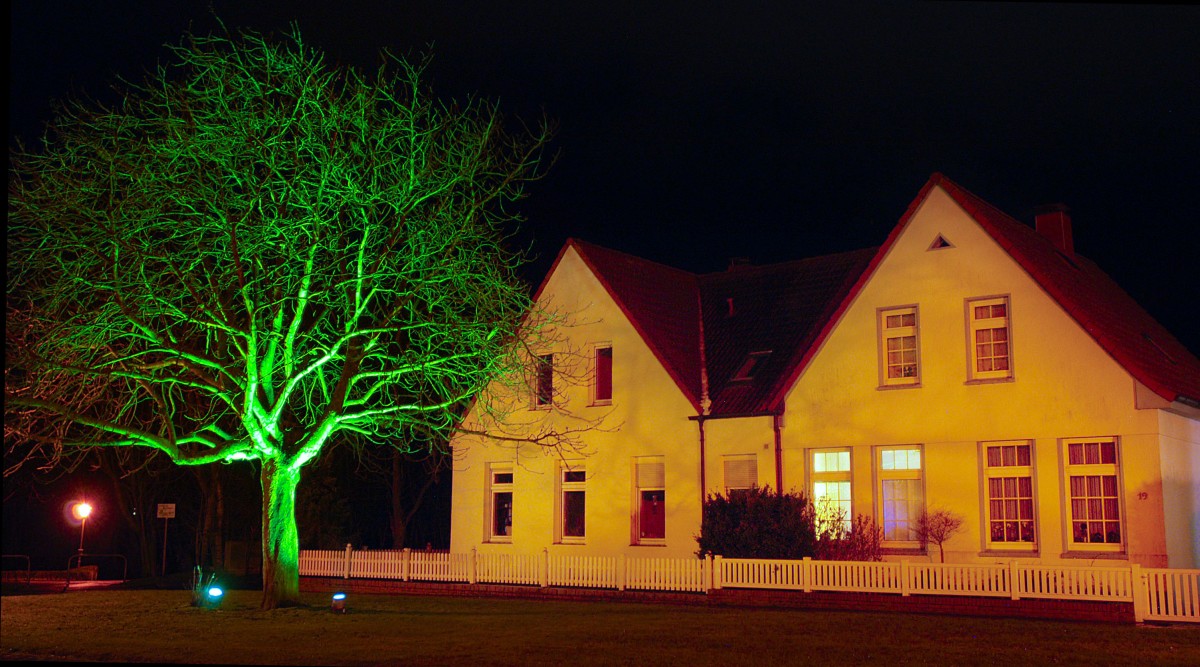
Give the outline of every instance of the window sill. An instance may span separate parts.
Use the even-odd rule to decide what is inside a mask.
[[[918,389],[923,386],[921,382],[915,382],[917,383],[903,384],[885,384],[877,386],[877,390],[884,391],[910,389]]]
[[[500,537],[494,536],[490,538],[484,543],[499,544],[511,544],[512,542],[511,537]]]
[[[665,540],[659,541],[644,541],[631,543],[630,546],[635,547],[654,547],[659,548],[667,546]]]
[[[974,378],[966,380],[963,384],[968,386],[975,385],[995,384],[1006,383],[1011,383],[1015,381],[1015,379],[1012,375],[1006,377],[988,378]]]
[[[610,399],[606,400],[597,400],[590,403],[588,407],[602,407],[611,406],[614,402]]]
[[[586,541],[582,538],[578,538],[574,539],[562,539],[554,544],[561,546],[586,546]]]
[[[1036,549],[1029,549],[1025,550],[1017,549],[987,549],[978,552],[978,556],[984,558],[1040,558],[1040,551]]]
[[[1088,560],[1092,559],[1113,560],[1128,560],[1128,555],[1125,551],[1119,550],[1114,551],[1070,551],[1064,552],[1059,556],[1064,559],[1071,559]]]

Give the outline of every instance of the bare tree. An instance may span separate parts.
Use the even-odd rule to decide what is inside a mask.
[[[170,49],[175,64],[161,66],[141,83],[122,83],[123,99],[110,108],[83,100],[61,106],[39,150],[10,150],[5,412],[6,474],[27,466],[58,467],[78,449],[144,446],[183,466],[249,460],[261,467],[264,609],[298,599],[298,549],[293,497],[304,466],[335,440],[407,450],[447,440],[476,393],[494,378],[517,378],[546,317],[533,312],[527,288],[515,275],[523,256],[508,246],[525,185],[541,176],[540,157],[551,130],[546,123],[511,133],[495,106],[482,100],[440,103],[421,81],[425,65],[386,55],[374,74],[331,65],[295,31],[279,42],[248,32],[205,37],[189,35]],[[523,434],[530,441],[554,447],[570,439],[564,430]]]
[[[915,529],[918,539],[923,546],[933,542],[939,548],[940,562],[945,563],[944,548],[944,543],[960,530],[964,523],[964,517],[948,509],[942,508],[924,509],[917,519]]]

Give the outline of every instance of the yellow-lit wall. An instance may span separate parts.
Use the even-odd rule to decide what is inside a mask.
[[[577,427],[603,419],[581,437],[586,441],[586,458],[566,453],[567,459],[583,461],[586,471],[586,536],[584,544],[559,544],[556,532],[558,506],[556,481],[561,461],[558,454],[529,445],[518,448],[472,437],[454,440],[455,457],[451,551],[464,552],[476,547],[482,552],[531,553],[550,547],[551,553],[656,557],[687,557],[696,552],[695,536],[700,520],[698,423],[687,418],[696,412],[647,345],[574,250],[569,247],[542,292],[541,303],[568,316],[568,325],[558,328],[564,341],[553,350],[563,365],[555,379],[556,387],[566,387],[561,406],[583,421],[564,416],[550,417],[563,426]],[[662,456],[665,467],[666,546],[634,546],[635,497],[633,459],[639,456]],[[515,461],[513,528],[511,544],[488,542],[486,534],[489,499],[486,490],[487,463]],[[591,406],[591,351],[595,343],[611,343],[613,350],[613,398],[610,406]],[[521,408],[513,415],[520,419],[545,416]]]
[[[810,490],[810,451],[815,448],[851,448],[853,512],[881,518],[876,454],[879,446],[918,445],[922,450],[925,505],[946,508],[964,517],[964,528],[945,545],[946,562],[981,562],[1020,557],[1029,561],[1102,565],[1131,561],[1147,566],[1200,567],[1200,411],[1170,405],[1134,381],[1003,249],[940,189],[934,187],[786,397],[781,429],[783,491]],[[550,552],[568,554],[687,557],[695,553],[702,497],[700,427],[692,405],[574,249],[568,247],[540,299],[556,312],[570,314],[556,351],[563,362],[555,387],[567,386],[562,405],[583,422],[527,409],[528,399],[513,413],[514,421],[551,420],[568,427],[604,418],[593,430],[582,434],[587,456],[566,455],[566,464],[581,460],[587,472],[586,537],[582,544],[562,544],[558,536],[560,455],[528,445],[519,448],[476,438],[456,438],[451,550],[518,553]],[[1123,543],[1119,551],[1090,550],[1070,542],[1064,439],[1114,436],[1119,443]],[[982,442],[1023,441],[1032,444],[1037,550],[987,544]],[[756,455],[758,485],[776,487],[775,418],[764,416],[704,420],[704,492],[725,491],[723,462],[728,455]],[[1007,296],[1010,309],[1012,379],[970,382],[967,298]],[[902,388],[881,388],[878,309],[916,305],[918,309],[920,385]],[[663,456],[666,474],[666,540],[663,546],[636,545],[633,528],[636,505],[633,460],[639,456]],[[514,525],[510,544],[488,539],[488,463],[514,461]],[[613,400],[611,406],[591,406],[590,362],[596,342],[613,346]],[[932,546],[928,553],[893,550],[888,558],[938,558]],[[929,250],[939,234],[953,247]]]
[[[980,442],[1026,440],[1034,443],[1035,493],[1039,549],[1030,557],[1046,563],[1072,557],[1066,526],[1062,438],[1116,436],[1120,442],[1123,526],[1130,560],[1151,566],[1165,566],[1169,559],[1164,527],[1195,521],[1195,496],[1170,488],[1172,518],[1165,518],[1160,449],[1164,430],[1159,411],[1134,409],[1134,380],[983,230],[939,188],[932,190],[787,397],[784,437],[785,484],[807,488],[809,448],[852,447],[853,512],[879,516],[875,451],[876,446],[915,444],[924,448],[924,490],[927,506],[944,506],[966,518],[964,530],[946,544],[946,562],[968,562],[1008,556],[985,551],[984,502]],[[1010,381],[968,382],[967,298],[1009,296],[1013,375]],[[880,389],[878,308],[918,305],[920,386]],[[1169,421],[1175,430],[1190,431],[1191,446],[1172,449],[1172,466],[1187,461],[1193,485],[1196,479],[1195,420]],[[1172,541],[1170,566],[1195,566],[1197,548]],[[928,250],[939,234],[953,245],[949,248]]]

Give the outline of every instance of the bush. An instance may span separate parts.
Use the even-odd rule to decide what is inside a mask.
[[[819,535],[816,550],[815,558],[819,560],[854,561],[882,561],[882,529],[874,522],[873,518],[859,514],[852,521],[848,530],[843,520],[830,521],[830,527]]]
[[[731,492],[728,496],[710,493],[704,502],[700,535],[696,537],[699,547],[698,555],[709,553],[731,558],[798,559],[810,557],[820,560],[882,561],[882,531],[871,518],[860,515],[855,517],[847,528],[842,517],[836,516],[821,522],[812,501],[801,492],[777,493],[765,487]],[[817,528],[826,523],[828,528]]]
[[[721,494],[711,494],[706,498],[702,513],[701,533],[697,538],[700,556],[708,552],[732,558],[752,558],[797,559],[814,556],[817,541],[815,516],[812,504],[803,493],[777,493],[766,487],[731,492],[728,497]]]

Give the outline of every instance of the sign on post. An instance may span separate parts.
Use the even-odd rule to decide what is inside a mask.
[[[176,505],[173,503],[159,503],[157,506],[157,517],[164,519],[163,547],[162,564],[162,575],[165,576],[166,564],[167,532],[168,530],[169,519],[175,517],[176,513]]]

